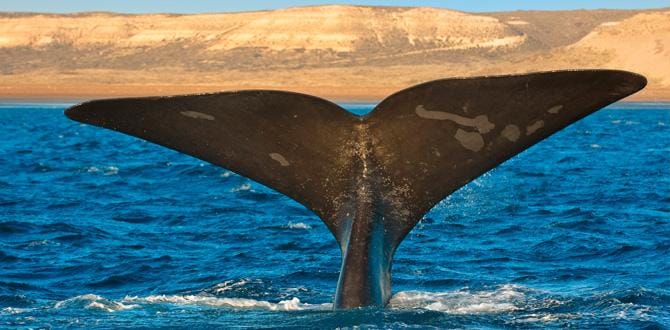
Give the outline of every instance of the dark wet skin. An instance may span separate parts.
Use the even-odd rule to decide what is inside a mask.
[[[391,296],[391,270],[393,255],[405,236],[431,207],[456,190],[494,167],[554,133],[603,107],[638,91],[646,85],[646,78],[633,73],[613,70],[583,70],[532,73],[521,75],[446,79],[427,82],[396,93],[383,100],[370,114],[359,118],[331,102],[308,95],[278,91],[243,91],[196,95],[117,99],[86,102],[68,109],[65,115],[74,120],[126,133],[190,155],[238,173],[272,188],[298,201],[322,219],[339,242],[343,260],[335,297],[335,308],[353,308],[367,306],[386,306]]]

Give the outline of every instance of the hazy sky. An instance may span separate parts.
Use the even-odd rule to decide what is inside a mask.
[[[449,8],[465,11],[504,11],[521,9],[525,10],[536,9],[540,10],[614,8],[621,9],[670,7],[670,0],[595,0],[591,1],[583,0],[535,0],[513,1],[498,0],[494,1],[477,1],[455,0],[451,1],[421,0],[410,1],[402,0],[381,1],[364,0],[354,1],[349,0],[327,1],[290,0],[275,0],[271,1],[253,0],[216,1],[212,0],[189,1],[181,0],[115,0],[98,1],[84,0],[0,0],[0,11],[59,12],[102,11],[108,11],[132,13],[160,12],[183,13],[238,11],[244,11],[270,9],[299,6],[326,4],[349,4],[399,6],[425,6]]]

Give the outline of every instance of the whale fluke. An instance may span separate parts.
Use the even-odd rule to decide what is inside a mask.
[[[611,70],[583,70],[546,72],[516,75],[435,80],[400,91],[386,98],[367,115],[359,117],[326,100],[293,92],[253,90],[196,95],[116,99],[91,101],[69,108],[65,115],[74,120],[126,133],[187,154],[238,173],[272,188],[298,201],[322,219],[339,243],[343,260],[335,298],[335,307],[385,306],[391,296],[390,277],[392,259],[396,249],[407,234],[430,208],[451,193],[492,168],[574,122],[603,107],[638,91],[646,85],[645,77],[630,72]]]

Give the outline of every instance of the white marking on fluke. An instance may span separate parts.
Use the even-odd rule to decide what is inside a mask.
[[[193,111],[184,111],[179,113],[182,115],[190,118],[197,119],[209,120],[211,121],[215,120],[215,117],[211,115],[199,112]]]
[[[512,142],[516,142],[520,136],[521,134],[519,127],[515,125],[511,124],[510,124],[505,127],[501,133],[501,137],[502,136]]]
[[[551,114],[558,114],[563,107],[563,105],[557,105],[548,109],[547,112]]]
[[[526,127],[526,135],[530,135],[532,134],[539,129],[543,127],[544,127],[544,121],[542,120],[537,120],[532,124]]]
[[[418,105],[415,109],[416,114],[421,118],[439,120],[449,120],[459,125],[476,128],[480,133],[484,134],[490,132],[496,126],[489,121],[487,115],[480,115],[473,118],[469,118],[451,113],[439,111],[430,111],[425,109],[422,105]]]
[[[270,153],[269,156],[271,158],[279,163],[280,165],[285,167],[290,165],[290,164],[286,159],[285,157],[278,153]]]
[[[480,151],[484,146],[484,142],[483,138],[480,133],[474,132],[468,132],[462,129],[458,129],[454,137],[460,142],[463,147],[469,150],[476,152]]]

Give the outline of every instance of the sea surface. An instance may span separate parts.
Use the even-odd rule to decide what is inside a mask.
[[[62,114],[67,104],[0,104],[0,328],[213,328],[509,328],[582,328],[661,329],[670,327],[670,104],[620,103],[592,115],[535,146],[474,181],[439,203],[412,231],[397,251],[392,273],[393,295],[389,308],[331,311],[341,261],[336,241],[316,216],[294,201],[244,177],[156,145],[117,133],[71,121]],[[371,105],[346,105],[352,112],[365,113]]]

